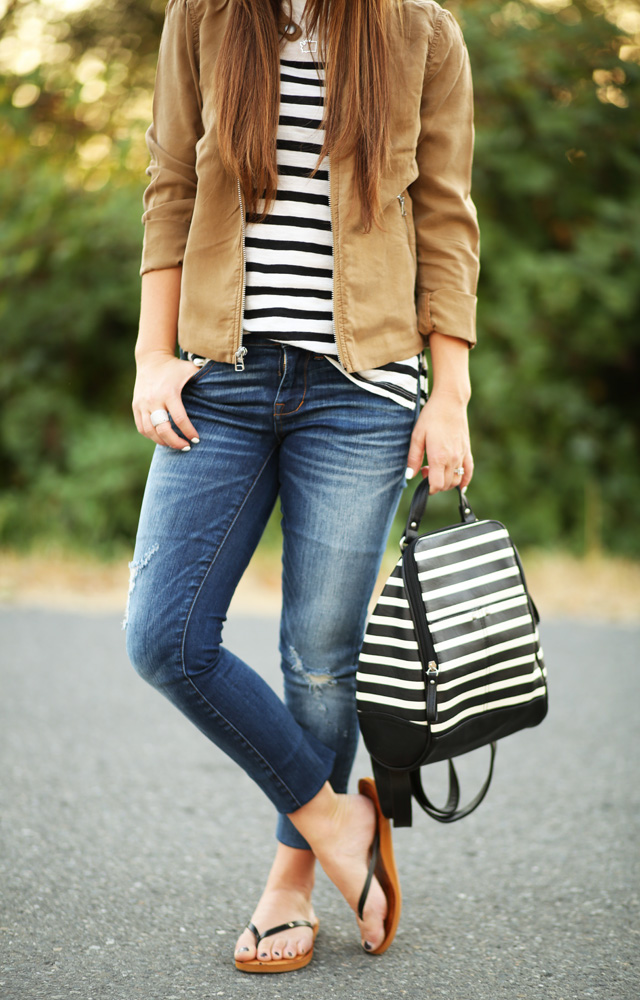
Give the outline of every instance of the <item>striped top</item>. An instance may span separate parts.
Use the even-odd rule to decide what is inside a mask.
[[[405,407],[415,408],[420,383],[422,400],[426,399],[426,375],[419,357],[356,373],[347,373],[339,360],[333,320],[333,240],[330,205],[330,162],[326,157],[314,174],[325,135],[322,123],[325,96],[324,65],[317,61],[317,42],[307,38],[303,27],[302,37],[282,42],[280,64],[280,107],[277,140],[278,189],[275,202],[268,216],[260,223],[247,215],[245,230],[246,278],[244,335],[259,334],[277,342],[303,348],[324,355],[352,381],[371,392],[391,398]],[[305,0],[293,0],[293,17],[300,24]]]

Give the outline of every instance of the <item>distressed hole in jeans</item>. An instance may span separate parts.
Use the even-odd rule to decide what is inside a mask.
[[[153,556],[159,551],[159,544],[156,543],[144,554],[142,558],[134,562],[129,563],[130,576],[126,608],[122,624],[122,629],[125,630],[128,624],[130,603],[138,575],[148,564]]]
[[[331,674],[313,673],[315,672],[305,670],[304,664],[300,655],[293,646],[289,646],[288,649],[293,672],[300,674],[306,681],[316,697],[321,697],[322,689],[331,686],[335,686],[336,682],[335,678]]]

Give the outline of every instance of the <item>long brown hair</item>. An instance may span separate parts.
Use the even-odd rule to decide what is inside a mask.
[[[326,93],[324,118],[325,138],[318,162],[327,154],[337,160],[353,153],[355,157],[354,184],[360,200],[363,226],[366,232],[381,214],[379,186],[389,149],[388,124],[390,81],[389,27],[392,10],[399,0],[307,0],[305,10],[309,35],[317,33],[319,56],[326,64]],[[256,214],[259,197],[266,198],[262,219],[272,204],[277,191],[276,138],[279,108],[279,47],[284,23],[281,0],[234,0],[217,62],[214,85],[216,94],[220,153],[225,167],[240,179],[247,211]]]

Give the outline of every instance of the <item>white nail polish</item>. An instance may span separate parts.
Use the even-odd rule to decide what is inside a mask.
[[[407,468],[405,473],[405,477],[407,481],[411,480],[414,476],[415,474],[412,468],[408,467]]]
[[[189,452],[191,449],[190,445],[187,445],[180,450],[183,452]]]
[[[200,443],[200,439],[197,437],[195,437],[191,439],[191,443],[193,444],[197,444]]]

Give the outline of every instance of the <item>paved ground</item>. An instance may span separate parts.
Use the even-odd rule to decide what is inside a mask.
[[[127,666],[118,618],[6,609],[0,613],[2,786],[0,860],[2,883],[0,996],[9,1000],[163,1000],[256,997],[360,1000],[393,997],[495,1000],[595,998],[635,1000],[640,996],[638,896],[638,709],[640,628],[569,623],[548,625],[543,632],[551,682],[551,713],[541,728],[512,737],[500,746],[493,788],[479,812],[453,827],[443,827],[420,815],[413,829],[397,831],[396,842],[405,899],[401,928],[393,948],[377,960],[361,952],[351,915],[327,879],[320,878],[316,901],[323,922],[312,966],[290,976],[252,977],[236,973],[230,960],[235,935],[250,913],[272,846],[270,807],[254,787]],[[227,627],[229,642],[276,681],[276,622],[270,618],[239,619]],[[476,764],[464,768],[472,786]],[[362,753],[358,773],[368,770]]]

